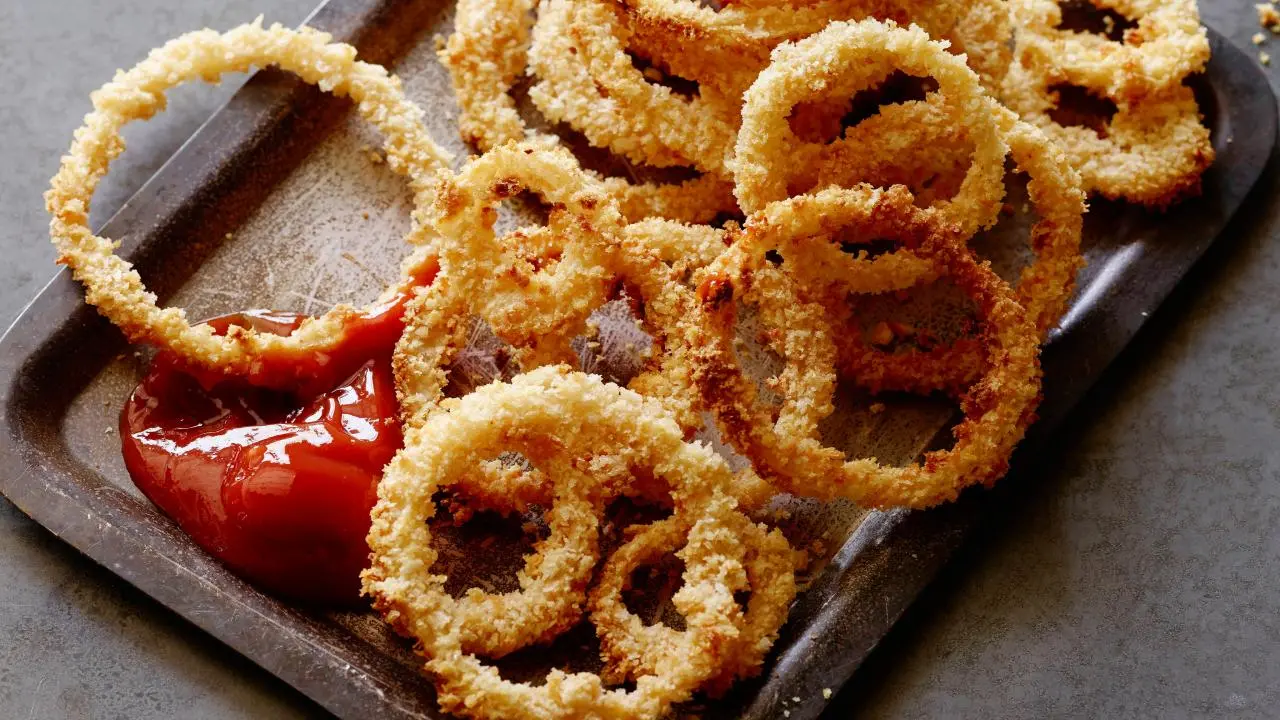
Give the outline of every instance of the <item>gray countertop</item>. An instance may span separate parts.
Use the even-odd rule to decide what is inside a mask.
[[[1236,223],[1170,302],[1162,307],[1061,437],[1039,478],[1011,491],[1007,511],[992,520],[910,612],[851,685],[833,701],[834,717],[1274,717],[1280,710],[1280,471],[1280,228],[1275,162]],[[325,717],[324,711],[57,540],[0,499],[0,718],[260,718]],[[0,76],[0,126],[4,132],[5,171],[0,178],[0,320],[7,324],[54,272],[41,195],[88,104],[87,93],[173,34],[202,26],[227,27],[261,14],[289,25],[301,21],[317,0],[229,0],[219,3],[176,3],[166,0],[4,0],[0,7],[0,49],[7,72]],[[131,146],[98,193],[93,218],[103,221],[164,161],[233,88],[179,92],[168,115],[126,134]],[[1205,20],[1243,46],[1258,29],[1251,2],[1201,0]],[[1280,36],[1268,42],[1280,59]]]

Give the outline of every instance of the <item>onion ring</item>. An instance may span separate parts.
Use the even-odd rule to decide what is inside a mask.
[[[1015,63],[1006,77],[1004,99],[1023,119],[1039,128],[1066,153],[1070,164],[1079,171],[1086,189],[1113,200],[1125,200],[1156,209],[1161,209],[1200,192],[1202,174],[1213,162],[1215,155],[1209,131],[1204,125],[1193,91],[1181,84],[1134,99],[1115,97],[1117,112],[1107,123],[1103,133],[1087,127],[1059,125],[1049,114],[1059,101],[1045,75]]]
[[[891,352],[870,345],[850,320],[846,296],[887,292],[934,280],[938,271],[909,250],[901,249],[869,259],[849,255],[830,243],[805,243],[802,261],[787,265],[791,274],[827,308],[831,324],[843,330],[832,335],[837,346],[841,373],[874,393],[897,391],[924,393],[939,391],[958,397],[980,377],[985,363],[981,342],[971,337],[925,350],[910,349]],[[1084,263],[1079,247],[1085,206],[1078,176],[1062,155],[1039,131],[1002,110],[999,117],[1017,170],[1028,173],[1030,201],[1040,215],[1029,235],[1036,260],[1022,272],[1016,287],[1016,296],[1044,338],[1058,322],[1072,293],[1076,275]],[[915,136],[917,153],[903,146],[903,164],[909,168],[917,164],[912,155],[936,156],[930,149],[943,139],[926,134]],[[873,218],[860,229],[864,237],[894,237],[893,218]],[[900,107],[905,115],[928,108],[924,103]],[[783,251],[784,256],[799,255],[793,237]],[[862,169],[852,164],[849,172],[856,178]],[[823,229],[819,223],[807,229],[816,233]],[[905,127],[940,127],[927,123]]]
[[[1018,298],[1043,336],[1059,321],[1072,292],[1076,275],[1084,263],[1080,250],[1085,204],[1080,178],[1061,151],[1039,130],[1002,108],[993,117],[1017,170],[1029,175],[1028,197],[1040,217],[1031,229],[1030,243],[1037,259],[1022,272],[1016,287]],[[922,281],[932,281],[937,273],[928,273],[918,258],[904,249],[869,260],[843,253],[829,243],[817,245],[816,260],[793,264],[791,271],[808,287],[820,285],[838,288],[849,294],[867,294],[902,289]],[[906,168],[926,167],[940,154],[934,149],[949,133],[939,121],[941,110],[931,101],[896,105],[884,118],[905,128],[909,141],[890,143],[889,152],[898,154]],[[869,151],[861,161],[852,157],[834,172],[823,173],[821,185],[849,186],[869,175],[872,185],[892,182],[892,170],[887,170],[888,157],[879,151]],[[894,235],[894,215],[865,222],[863,234],[869,239]],[[824,223],[812,222],[807,226],[815,234],[823,231]],[[887,132],[888,124],[875,123],[870,129]]]
[[[895,70],[935,78],[957,125],[962,117],[969,120],[968,131],[975,145],[973,162],[957,196],[931,208],[949,223],[957,223],[968,235],[996,222],[1003,197],[1004,157],[1007,151],[996,124],[988,120],[998,106],[984,94],[975,73],[917,26],[905,29],[873,20],[856,23],[835,22],[816,35],[776,49],[771,63],[747,92],[733,166],[739,203],[749,214],[788,196],[788,182],[821,163],[822,156],[841,144],[840,140],[830,146],[801,143],[787,124],[787,114],[799,102],[820,97],[848,95]]]
[[[646,625],[625,607],[621,593],[630,588],[632,574],[638,568],[678,549],[688,531],[687,523],[673,517],[645,526],[607,560],[590,595],[591,618],[600,640],[608,678],[617,682],[657,673],[674,659],[681,645],[680,632],[660,624]],[[751,596],[747,604],[735,648],[724,653],[731,660],[704,688],[710,697],[720,697],[737,680],[757,675],[783,623],[797,591],[794,573],[794,556],[789,544],[778,530],[770,531],[744,518],[739,518],[737,532],[748,549],[745,565]]]
[[[468,320],[474,313],[489,323],[494,333],[515,347],[525,363],[570,359],[569,340],[583,331],[590,312],[606,302],[611,261],[606,238],[618,235],[623,225],[615,204],[607,200],[598,184],[582,172],[568,150],[531,145],[505,145],[469,162],[455,177],[441,177],[428,217],[442,240],[438,251],[441,273],[434,284],[411,302],[407,311],[409,322],[392,359],[405,423],[416,423],[434,407],[445,386],[447,365],[465,344]],[[574,221],[558,223],[564,231],[554,268],[541,269],[495,237],[496,205],[523,189],[537,192],[560,213],[569,213]]]
[[[782,42],[797,41],[822,30],[830,22],[874,18],[907,24],[914,21],[935,39],[951,41],[955,53],[965,53],[990,93],[997,90],[1011,59],[1008,43],[1013,31],[1005,0],[977,0],[966,2],[955,0],[819,0],[805,3],[735,2],[717,10],[688,0],[624,0],[623,9],[633,34],[631,48],[676,75],[694,80],[732,101],[740,97],[769,62],[770,52]]]
[[[1005,472],[1010,454],[1022,437],[1039,400],[1039,334],[1009,288],[987,266],[978,264],[956,235],[910,203],[910,194],[900,190],[885,192],[865,186],[849,189],[831,189],[773,204],[751,218],[733,248],[706,270],[700,288],[708,341],[699,354],[695,379],[732,447],[750,458],[762,475],[784,491],[823,498],[844,497],[866,507],[927,507],[954,499],[967,486],[991,481]],[[922,465],[888,469],[869,459],[847,460],[838,450],[823,447],[816,437],[780,433],[769,412],[758,405],[754,386],[743,376],[732,351],[733,298],[750,288],[755,272],[769,263],[764,256],[781,238],[811,235],[803,229],[816,216],[829,226],[864,221],[869,214],[895,213],[903,219],[904,233],[917,252],[944,267],[952,281],[978,304],[988,365],[986,373],[961,400],[965,418],[954,430],[957,441],[953,450],[927,454]],[[907,224],[917,225],[909,234]]]
[[[627,387],[663,403],[690,436],[703,425],[702,412],[690,373],[689,348],[697,339],[689,336],[681,320],[697,312],[696,299],[684,279],[718,255],[726,245],[725,231],[654,218],[620,228],[612,214],[591,193],[592,181],[576,169],[566,151],[506,145],[472,162],[454,178],[443,179],[433,217],[440,218],[435,228],[450,249],[440,250],[442,274],[408,305],[406,327],[392,358],[404,424],[420,424],[440,403],[448,377],[448,367],[467,342],[468,318],[477,314],[510,343],[523,367],[573,359],[569,339],[580,333],[588,316],[607,299],[605,288],[621,285],[639,306],[639,312],[653,342],[649,364],[631,379]],[[557,187],[549,198],[564,204],[577,238],[575,246],[551,243],[558,258],[555,277],[516,256],[509,242],[494,242],[492,230],[483,224],[492,201],[513,191],[529,178],[536,180],[535,188]],[[467,475],[457,483],[463,495],[479,500],[471,505],[507,512],[548,497],[536,474],[495,472],[491,470]],[[743,471],[735,481],[735,493],[745,507],[759,507],[774,493],[753,473]],[[524,233],[517,247],[545,244],[553,233]],[[478,192],[501,185],[501,193],[477,198]],[[503,309],[515,309],[503,323],[494,319]]]
[[[736,107],[712,102],[702,97],[684,99],[665,86],[649,83],[626,55],[627,32],[615,9],[601,0],[546,0],[540,11],[529,56],[530,70],[539,78],[528,94],[547,119],[567,123],[584,134],[593,145],[606,148],[633,161],[659,167],[690,164],[704,172],[723,173],[727,155],[731,152],[736,129]]]
[[[615,207],[563,149],[549,150],[533,146],[503,146],[471,162],[455,178],[442,178],[431,218],[444,242],[439,252],[441,271],[434,284],[408,304],[408,324],[392,358],[405,423],[414,424],[434,410],[447,382],[447,369],[467,341],[468,319],[475,314],[489,323],[496,335],[511,344],[522,367],[577,361],[570,340],[584,332],[589,315],[608,300],[610,288],[621,286],[641,304],[641,316],[653,342],[649,363],[628,385],[665,403],[691,435],[703,423],[686,361],[688,340],[679,321],[697,310],[691,290],[679,281],[694,265],[701,264],[697,258],[672,261],[683,238],[692,238],[696,252],[707,258],[716,230],[699,231],[667,221],[651,221],[625,230]],[[542,269],[493,237],[492,204],[523,186],[531,187],[573,217],[565,244],[560,247],[554,269]],[[654,240],[655,228],[664,228],[668,235],[660,242]]]
[[[1059,28],[1063,19],[1059,0],[1012,0],[1009,4],[1018,29],[1017,36],[1018,54],[1022,62],[1042,75],[1088,88],[1119,101],[1125,99],[1137,101],[1145,94],[1171,89],[1190,74],[1202,71],[1210,56],[1210,49],[1205,29],[1201,24],[1195,0],[1088,0],[1096,8],[1113,10],[1137,23],[1137,27],[1124,32],[1124,42],[1115,42],[1102,35]]]
[[[449,71],[459,107],[459,126],[463,139],[484,151],[509,143],[530,139],[556,146],[560,144],[558,137],[533,130],[521,118],[510,93],[518,79],[527,72],[529,43],[534,22],[532,15],[533,3],[526,0],[505,0],[497,5],[481,0],[458,0],[454,31],[439,54],[440,60]],[[625,217],[634,221],[655,216],[690,222],[708,222],[721,213],[735,213],[737,209],[730,182],[714,174],[705,174],[679,184],[635,183],[618,177],[602,179],[607,193],[618,200]]]
[[[805,243],[803,260],[787,265],[788,272],[827,308],[834,326],[846,329],[835,334],[842,372],[873,392],[892,391],[961,393],[980,376],[983,365],[979,342],[962,338],[952,345],[890,353],[867,344],[860,329],[849,327],[846,295],[874,294],[899,290],[936,279],[938,270],[906,248],[872,258],[847,254],[831,242]],[[1001,107],[992,118],[1000,129],[1017,169],[1030,175],[1029,197],[1040,216],[1030,231],[1030,242],[1037,259],[1022,272],[1015,291],[1043,337],[1057,324],[1072,293],[1076,276],[1083,263],[1080,246],[1085,205],[1080,179],[1061,152],[1041,132]],[[935,167],[944,166],[943,175],[957,169],[965,150],[950,143],[958,132],[948,126],[941,101],[931,98],[888,107],[849,131],[845,151],[832,156],[818,170],[816,186],[849,186],[863,180],[878,185],[926,183]],[[891,215],[861,224],[861,235],[867,239],[894,237],[896,217]],[[808,230],[817,235],[827,231],[823,222],[813,222]],[[798,251],[792,246],[780,249],[784,257]],[[852,151],[855,146],[867,148],[860,154]]]
[[[725,463],[708,448],[683,442],[683,432],[658,405],[628,391],[561,368],[541,368],[507,383],[492,383],[459,400],[448,412],[434,413],[422,427],[408,428],[405,447],[389,465],[379,491],[369,538],[373,565],[362,575],[365,591],[392,626],[417,640],[429,673],[436,677],[440,704],[447,711],[474,717],[532,718],[655,717],[689,696],[727,662],[720,650],[736,639],[742,615],[732,593],[746,583],[741,545],[726,531],[740,515],[726,489],[732,477]],[[444,578],[429,571],[437,558],[426,521],[435,513],[431,498],[436,489],[453,484],[479,457],[508,448],[514,441],[535,463],[546,457],[584,457],[603,452],[628,458],[634,465],[651,467],[671,485],[676,517],[696,518],[682,553],[686,566],[683,586],[673,599],[689,624],[678,662],[664,666],[658,674],[640,677],[633,692],[604,689],[600,676],[553,671],[541,687],[509,682],[463,649],[455,602],[443,589]],[[590,493],[593,486],[570,474],[559,494]],[[576,562],[576,558],[547,557],[544,562]]]
[[[554,458],[549,461],[551,503],[547,511],[550,536],[537,544],[518,576],[519,590],[507,593],[492,593],[473,588],[454,601],[453,613],[459,629],[463,651],[497,658],[533,644],[548,642],[577,623],[586,599],[586,590],[599,556],[599,524],[607,497],[596,481],[574,468],[571,463],[557,462]],[[507,441],[520,446],[521,439],[517,433]]]
[[[94,235],[88,226],[90,199],[109,165],[125,148],[119,130],[130,121],[149,119],[165,107],[165,90],[193,79],[214,80],[225,73],[275,65],[337,95],[352,97],[360,114],[382,132],[389,167],[408,178],[417,205],[426,204],[433,174],[450,163],[450,156],[433,141],[421,122],[422,111],[403,96],[399,82],[381,67],[355,60],[355,48],[330,41],[330,35],[309,29],[289,30],[277,24],[265,29],[259,21],[220,34],[210,30],[194,32],[172,40],[129,71],[123,71],[92,95],[94,110],[88,114],[44,199],[51,217],[50,234],[62,264],[85,286],[86,299],[133,341],[154,344],[175,354],[192,368],[244,376],[262,385],[290,384],[296,377],[278,378],[252,372],[261,357],[280,352],[323,353],[342,341],[344,325],[362,311],[342,304],[319,318],[308,319],[288,337],[233,327],[220,336],[207,324],[192,325],[181,308],[161,309],[133,266],[114,254],[115,241]],[[424,253],[416,253],[407,265],[403,286],[386,291],[380,303],[403,291],[434,261]],[[416,222],[409,239],[421,241],[427,230]]]

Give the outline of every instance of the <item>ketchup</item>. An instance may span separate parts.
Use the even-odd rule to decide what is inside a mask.
[[[319,605],[349,605],[359,600],[359,573],[368,563],[366,539],[381,471],[402,445],[390,356],[402,329],[407,294],[350,321],[335,349],[322,355],[292,352],[265,360],[247,379],[189,372],[173,354],[161,352],[121,413],[120,427],[125,464],[136,486],[201,546],[239,575],[274,594]],[[207,321],[221,333],[234,324],[280,335],[293,333],[305,316],[252,310]],[[257,385],[260,378],[271,378],[271,390]],[[292,377],[291,387],[280,389],[280,379]]]

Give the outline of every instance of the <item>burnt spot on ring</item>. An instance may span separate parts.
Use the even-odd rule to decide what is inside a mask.
[[[714,277],[704,280],[699,286],[697,292],[700,301],[714,311],[733,301],[734,289],[732,284],[728,279],[721,277]]]

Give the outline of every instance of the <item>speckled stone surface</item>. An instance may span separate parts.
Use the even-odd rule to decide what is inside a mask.
[[[832,701],[832,717],[1275,717],[1280,698],[1280,445],[1280,386],[1274,382],[1280,357],[1280,206],[1273,202],[1278,183],[1273,167],[1227,238],[1160,312],[1073,423],[1038,482],[1008,491],[1002,512],[914,608],[851,686]],[[325,712],[73,551],[0,499],[0,718],[323,718]],[[316,0],[236,0],[200,4],[138,0],[7,0],[0,4],[0,50],[7,71],[0,79],[0,124],[7,162],[0,180],[0,319],[9,322],[53,272],[40,195],[95,86],[166,37],[202,25],[226,27],[260,14],[292,25],[305,17]],[[179,93],[168,116],[127,133],[131,147],[99,191],[94,220],[106,219],[233,89]],[[1205,20],[1246,47],[1257,28],[1251,2],[1201,0]]]

